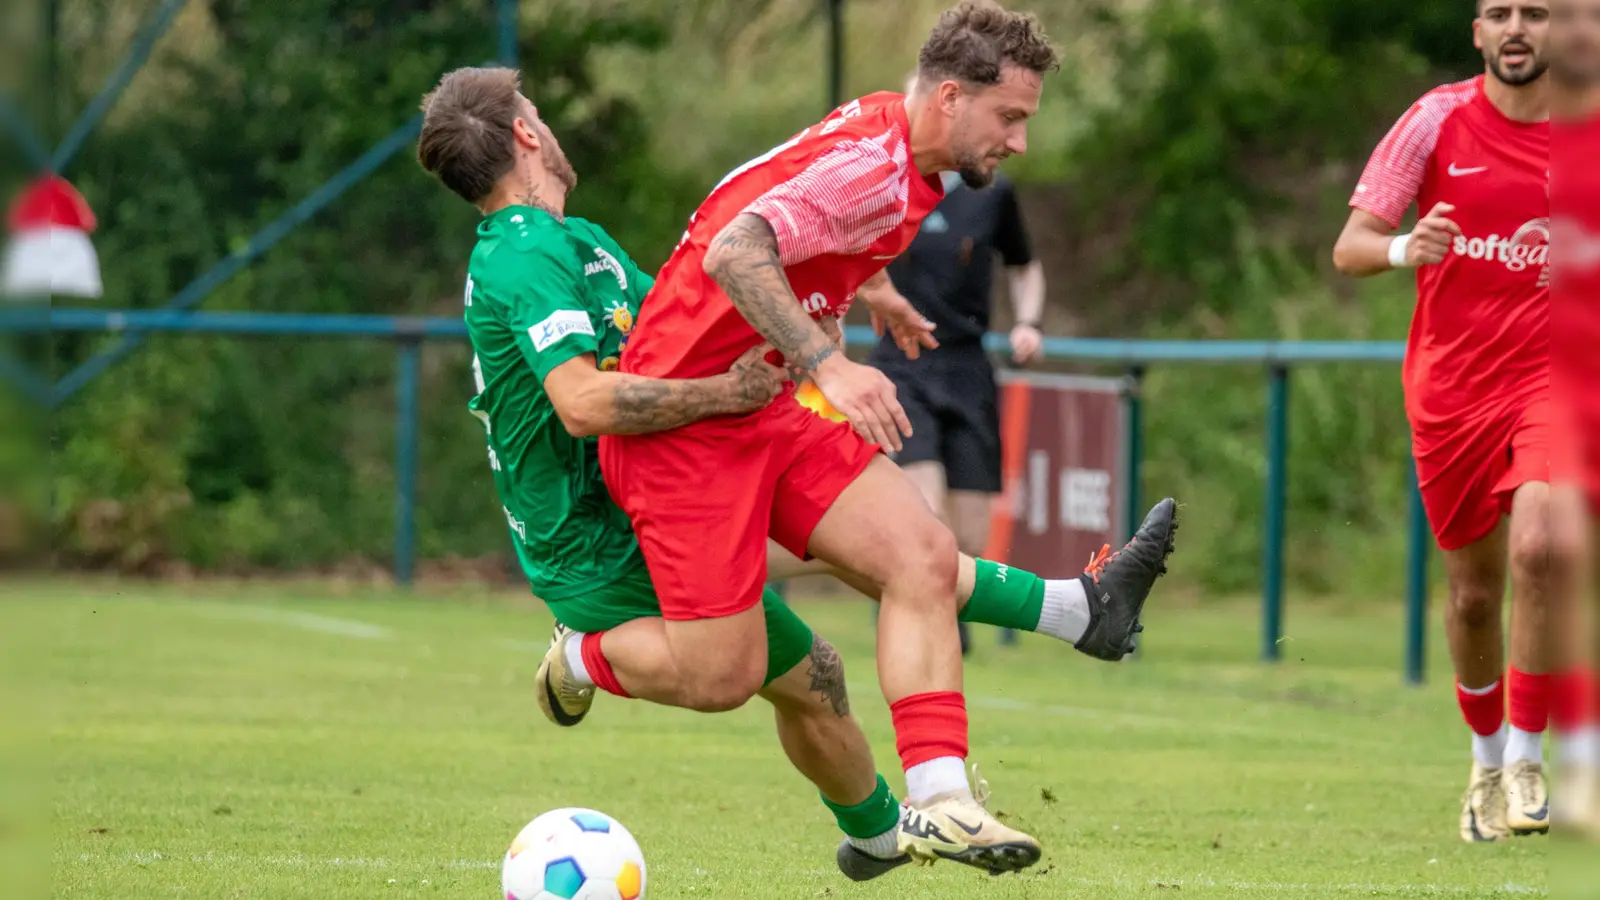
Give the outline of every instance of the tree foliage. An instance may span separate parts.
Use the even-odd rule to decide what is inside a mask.
[[[1160,284],[1149,303],[1119,310],[1117,333],[1188,337],[1401,338],[1410,301],[1398,280],[1353,291],[1329,282],[1322,267],[1353,173],[1377,136],[1431,80],[1467,75],[1477,67],[1464,13],[1453,4],[1398,4],[1384,0],[1155,0],[1040,7],[1067,54],[1017,176],[1068,179],[1078,200],[1060,215],[1116,228],[1115,248],[1098,259],[1106,284]],[[98,239],[110,306],[158,307],[415,114],[419,98],[445,70],[494,57],[494,4],[486,0],[196,1],[69,172],[102,218]],[[72,400],[54,421],[57,548],[64,563],[144,569],[172,559],[209,567],[328,565],[349,557],[387,561],[394,522],[394,349],[378,342],[156,337]],[[520,57],[529,89],[581,172],[571,212],[599,220],[647,266],[661,263],[699,197],[731,165],[762,151],[823,111],[823,15],[811,0],[582,2],[522,2]],[[456,315],[476,214],[421,173],[407,148],[205,299],[205,309]],[[1331,367],[1294,375],[1291,501],[1296,577],[1333,584],[1345,553],[1392,547],[1404,498],[1405,427],[1393,370]],[[1263,382],[1257,372],[1160,370],[1151,376],[1148,490],[1179,493],[1209,522],[1187,533],[1187,570],[1217,588],[1253,583],[1261,512]],[[419,549],[425,557],[498,555],[506,547],[475,425],[462,410],[471,383],[463,346],[429,346],[424,358]],[[849,93],[896,87],[939,4],[930,0],[849,4]],[[67,121],[97,90],[139,22],[122,0],[67,0],[60,57],[86,59],[84,76],[59,91],[56,121]],[[104,335],[58,335],[52,362],[58,375],[112,342]]]

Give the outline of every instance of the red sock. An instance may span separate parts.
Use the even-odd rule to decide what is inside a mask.
[[[1524,732],[1533,733],[1543,733],[1548,726],[1550,698],[1550,676],[1546,674],[1529,674],[1510,666],[1508,671],[1507,690],[1509,701],[1509,716],[1512,726]]]
[[[1483,693],[1473,693],[1462,687],[1458,678],[1457,683],[1458,702],[1466,722],[1475,734],[1485,738],[1499,732],[1505,716],[1505,686],[1503,680],[1497,681]]]
[[[1596,680],[1594,671],[1586,667],[1580,667],[1551,675],[1549,712],[1550,723],[1555,731],[1562,734],[1569,734],[1586,725],[1594,724],[1597,720]]]
[[[617,696],[627,698],[631,696],[621,686],[610,664],[605,658],[601,648],[601,641],[605,632],[584,634],[580,647],[584,666],[597,688]]]
[[[904,770],[937,758],[952,757],[964,760],[968,753],[968,718],[963,695],[957,692],[930,692],[907,697],[891,704],[891,717]]]

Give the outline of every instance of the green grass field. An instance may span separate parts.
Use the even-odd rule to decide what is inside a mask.
[[[1480,898],[1546,895],[1550,842],[1542,837],[1474,848],[1456,839],[1457,804],[1469,761],[1439,637],[1432,637],[1432,687],[1416,691],[1400,684],[1400,616],[1291,604],[1283,664],[1260,665],[1255,608],[1152,601],[1144,659],[1115,666],[1092,661],[1044,638],[1001,649],[986,628],[968,672],[973,748],[999,808],[1046,843],[1046,859],[1026,875],[993,878],[953,865],[900,870],[872,885],[853,885],[833,870],[834,826],[812,790],[784,762],[761,704],[711,717],[603,697],[583,727],[560,732],[539,717],[530,688],[550,621],[537,604],[507,594],[338,592],[328,586],[78,582],[30,584],[12,596],[9,660],[24,676],[48,740],[54,893],[59,898],[498,898],[498,862],[514,832],[539,812],[562,805],[594,806],[618,817],[639,837],[649,864],[649,900],[932,897],[939,900],[1158,897],[1301,898],[1375,896]],[[875,688],[870,613],[862,603],[808,602],[800,611],[842,649],[857,709],[891,784],[901,786],[886,709]]]

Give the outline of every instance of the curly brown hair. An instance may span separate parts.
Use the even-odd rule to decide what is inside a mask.
[[[515,166],[513,124],[522,111],[519,100],[521,78],[518,70],[500,67],[479,68],[466,66],[444,75],[437,87],[423,98],[421,105],[424,116],[417,147],[418,163],[454,192],[470,202],[479,203],[493,191],[495,184]]]
[[[978,85],[999,84],[1005,66],[1019,67],[1041,75],[1059,69],[1059,56],[1034,15],[1009,11],[988,0],[967,0],[943,14],[921,49],[918,61],[918,78],[927,81],[955,80]]]

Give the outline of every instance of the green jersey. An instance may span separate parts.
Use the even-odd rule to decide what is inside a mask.
[[[476,393],[468,407],[486,428],[490,468],[520,564],[534,592],[543,600],[562,600],[613,582],[643,562],[628,518],[612,501],[602,480],[596,439],[573,437],[566,431],[542,385],[547,374],[561,364],[590,353],[602,370],[615,368],[642,299],[652,283],[611,237],[595,224],[571,216],[561,221],[533,207],[511,206],[483,218],[470,259],[465,294],[465,319],[472,347]]]

